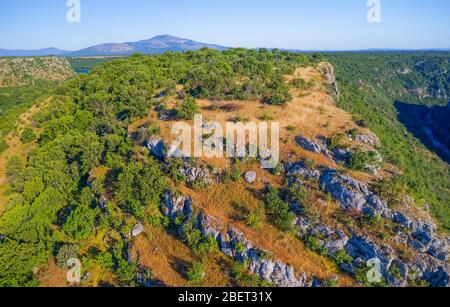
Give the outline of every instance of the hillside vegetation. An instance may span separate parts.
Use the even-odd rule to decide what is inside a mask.
[[[430,153],[424,146],[407,131],[397,118],[397,111],[394,105],[396,101],[418,104],[446,106],[450,95],[450,53],[446,52],[428,53],[357,53],[327,54],[327,59],[334,64],[339,85],[342,95],[338,102],[339,106],[354,114],[355,118],[360,119],[379,136],[383,144],[382,152],[387,160],[400,167],[409,189],[417,198],[430,205],[431,210],[444,228],[450,229],[450,213],[449,209],[450,199],[450,176],[448,164],[435,155]]]
[[[336,105],[333,95],[339,95],[332,66],[319,55],[306,55],[279,51],[234,49],[224,51],[202,50],[151,56],[136,55],[107,63],[61,84],[54,93],[32,116],[33,130],[21,136],[24,143],[34,134],[36,143],[29,151],[8,160],[5,173],[9,179],[11,200],[0,218],[0,286],[66,286],[67,259],[76,258],[82,262],[82,286],[277,286],[300,287],[369,286],[448,286],[450,278],[448,239],[443,237],[422,204],[408,194],[414,187],[406,187],[395,164],[386,163],[380,151],[391,153],[391,143],[383,144],[373,132]],[[193,159],[181,155],[169,156],[167,149],[175,137],[170,133],[174,123],[181,120],[191,123],[195,113],[202,113],[205,126],[213,122],[280,122],[281,162],[272,169],[261,169],[260,164],[264,157],[236,159],[222,157]],[[366,262],[374,258],[381,260],[380,280],[368,282]],[[344,91],[339,100],[350,99],[343,84]],[[439,202],[434,202],[430,191],[432,208],[439,208]],[[206,133],[202,139],[211,140],[214,136]],[[220,137],[217,144],[226,141]]]
[[[14,87],[19,86],[32,85],[37,81],[62,81],[74,75],[69,63],[65,58],[57,57],[25,57],[23,58],[0,58],[0,88],[5,87]]]

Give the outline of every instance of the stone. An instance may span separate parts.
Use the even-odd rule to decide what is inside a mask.
[[[304,137],[299,136],[296,138],[296,142],[299,146],[308,151],[316,153],[321,153],[325,148],[320,144],[309,139]]]
[[[431,223],[429,222],[419,221],[415,221],[410,225],[411,235],[412,237],[416,239],[420,242],[425,245],[429,245],[433,239],[436,230],[435,226]]]
[[[435,238],[431,243],[429,248],[427,251],[427,253],[440,260],[444,261],[448,261],[449,259],[449,247],[448,242],[445,241],[447,240],[440,240],[442,239]]]
[[[320,70],[325,80],[330,87],[333,95],[337,98],[341,97],[340,96],[340,93],[337,82],[335,73],[334,66],[329,63],[321,63],[318,67]]]
[[[188,196],[175,196],[170,192],[166,192],[164,196],[164,200],[162,208],[163,213],[172,221],[181,215],[185,215],[184,216],[187,221],[193,213],[192,203],[192,199]]]
[[[394,215],[394,222],[403,226],[409,229],[413,221],[406,215],[400,212],[396,212]]]
[[[382,146],[381,143],[381,142],[377,136],[373,133],[367,133],[365,134],[358,135],[355,137],[355,141],[357,142],[371,146],[375,148],[379,148]]]
[[[179,171],[186,177],[186,179],[187,183],[192,184],[196,183],[200,183],[204,185],[210,185],[214,182],[211,176],[210,170],[209,169],[205,167],[193,166],[185,165],[185,167]]]
[[[306,180],[319,180],[320,174],[320,172],[314,169],[311,169],[305,166],[304,162],[299,162],[297,163],[287,163],[285,164],[286,176],[290,177],[294,176],[301,177]]]
[[[142,233],[144,232],[144,228],[142,224],[140,223],[136,225],[135,225],[132,231],[131,230],[131,235],[132,237],[136,237]]]
[[[250,171],[245,174],[245,179],[247,183],[251,184],[255,182],[257,178],[257,176],[256,172],[252,171]]]
[[[349,151],[341,148],[337,148],[332,151],[333,157],[334,160],[339,163],[343,163],[347,161],[349,159],[350,155]]]
[[[390,247],[386,246],[381,247],[376,244],[368,237],[355,234],[348,242],[347,246],[345,248],[348,254],[355,259],[360,259],[365,263],[372,259],[376,259],[380,260],[382,272],[386,272],[395,258],[394,254]]]
[[[323,190],[331,194],[334,199],[340,203],[341,207],[345,210],[350,210],[362,213],[369,216],[380,216],[391,220],[393,216],[392,210],[388,206],[387,202],[371,192],[366,184],[332,170],[324,173],[320,179],[320,185]]]
[[[150,151],[152,155],[159,159],[165,159],[166,157],[166,146],[164,142],[161,138],[156,137],[152,137],[148,140],[147,145],[147,147]]]

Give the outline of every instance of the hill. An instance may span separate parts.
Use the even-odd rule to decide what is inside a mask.
[[[75,57],[84,56],[117,56],[130,55],[134,53],[151,54],[157,54],[169,51],[177,52],[191,50],[198,50],[202,48],[209,48],[219,50],[223,50],[226,48],[221,46],[202,43],[169,35],[160,35],[146,40],[142,40],[137,42],[115,43],[102,44],[77,51],[65,54],[65,56]]]
[[[445,124],[437,128],[435,123],[430,126],[428,117],[413,118],[411,113],[405,113],[404,108],[398,109],[399,101],[410,104],[409,110],[416,109],[421,109],[421,105],[445,110],[450,94],[449,82],[450,78],[450,52],[417,52],[403,53],[394,52],[392,53],[338,53],[326,55],[327,60],[333,63],[336,69],[337,79],[342,95],[338,102],[339,106],[351,113],[374,131],[380,138],[384,146],[382,151],[387,160],[400,167],[403,173],[403,177],[413,194],[424,203],[429,204],[433,213],[438,217],[444,227],[450,229],[450,217],[448,213],[448,205],[450,201],[449,191],[450,187],[449,165],[435,154],[430,152],[419,140],[423,139],[425,145],[430,145],[429,150],[442,152],[433,145],[434,140],[430,138],[430,133],[422,133],[431,128],[439,139],[445,144],[445,137],[439,135],[446,135]],[[416,120],[412,126],[411,119]]]
[[[127,56],[135,53],[150,54],[158,54],[170,51],[175,52],[179,52],[191,50],[198,50],[204,48],[208,48],[218,50],[224,50],[228,48],[222,46],[211,44],[198,42],[169,35],[160,35],[152,38],[135,42],[113,43],[107,43],[89,47],[76,51],[65,51],[52,48],[37,50],[32,50],[28,51],[24,50],[8,50],[0,49],[0,56],[12,56],[16,57],[27,56],[48,56],[55,55],[68,57],[119,56]]]
[[[0,49],[0,57],[25,57],[44,56],[56,56],[64,54],[68,52],[69,51],[62,50],[55,48],[44,48],[46,49],[32,50],[12,50]]]
[[[109,62],[63,84],[24,125],[34,124],[35,146],[19,157],[11,157],[6,166],[11,201],[0,218],[0,285],[13,286],[21,285],[68,286],[65,276],[67,258],[82,259],[82,286],[116,285],[121,286],[279,286],[302,287],[337,286],[448,286],[450,277],[448,238],[407,183],[400,175],[412,165],[393,162],[389,153],[396,149],[384,134],[379,137],[359,119],[337,107],[335,101],[351,103],[348,88],[357,82],[338,79],[348,77],[341,64],[335,69],[318,55],[295,54],[281,51],[233,49],[222,51],[205,50],[149,56],[137,55]],[[218,149],[227,141],[210,131],[212,124],[280,122],[280,161],[271,169],[261,169],[261,162],[267,158],[263,149],[257,157],[231,158],[222,156],[190,158],[179,153],[169,157],[170,145],[178,137],[170,132],[178,121],[192,126],[195,113],[201,114],[204,120],[202,140],[213,141]],[[379,280],[368,279],[368,262],[379,259]],[[443,225],[448,212],[436,202],[429,202]],[[254,144],[249,141],[234,150],[251,149]]]
[[[32,84],[37,81],[62,81],[74,75],[74,73],[69,63],[66,59],[58,57],[28,57],[23,58],[0,58],[0,88],[20,86]]]

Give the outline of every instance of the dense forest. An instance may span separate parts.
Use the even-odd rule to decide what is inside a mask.
[[[27,110],[40,98],[46,97],[56,87],[56,83],[52,82],[40,81],[32,85],[9,88],[0,88],[0,153],[8,148],[6,137],[13,129],[20,114],[21,114]]]
[[[409,132],[405,128],[398,119],[395,102],[400,101],[410,103],[430,106],[435,105],[446,106],[450,97],[450,54],[446,52],[401,52],[397,53],[387,52],[385,53],[341,53],[327,54],[326,57],[335,67],[340,90],[342,94],[338,102],[339,106],[353,114],[356,118],[361,120],[379,136],[383,144],[382,154],[391,162],[399,167],[410,190],[415,197],[429,204],[433,213],[445,229],[450,229],[450,216],[449,212],[450,196],[449,192],[450,176],[448,164],[441,159],[434,155],[430,155],[423,145]]]

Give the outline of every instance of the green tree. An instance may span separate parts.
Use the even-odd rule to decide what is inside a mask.
[[[26,127],[23,132],[22,135],[21,139],[24,144],[27,144],[32,142],[36,140],[36,135],[31,127]]]
[[[197,114],[199,107],[195,99],[196,98],[190,97],[192,96],[187,96],[182,102],[178,108],[177,111],[177,115],[179,119],[186,120],[190,120],[194,119],[195,114]]]

